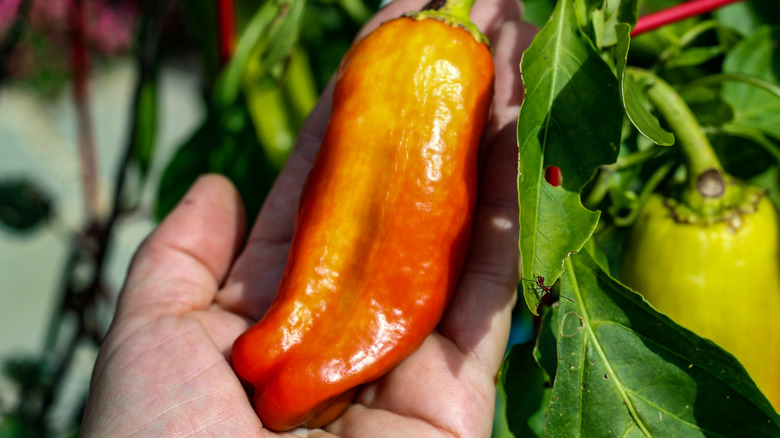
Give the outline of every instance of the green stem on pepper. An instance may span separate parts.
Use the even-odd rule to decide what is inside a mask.
[[[688,167],[688,187],[683,194],[683,200],[689,207],[702,216],[710,216],[721,212],[730,198],[727,193],[729,186],[726,182],[725,173],[709,141],[691,110],[679,94],[669,84],[646,70],[631,68],[630,72],[643,86],[646,95],[670,126],[686,159]]]
[[[489,40],[486,37],[470,20],[470,11],[476,0],[432,0],[419,11],[408,15],[416,19],[425,19],[430,18],[440,20],[453,26],[464,28],[478,41],[487,45]]]

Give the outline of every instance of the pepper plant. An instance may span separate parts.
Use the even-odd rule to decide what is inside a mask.
[[[762,206],[780,202],[780,86],[777,68],[780,12],[774,3],[758,0],[740,3],[638,35],[638,17],[677,4],[670,0],[525,0],[525,18],[542,28],[521,64],[527,94],[518,119],[520,231],[523,277],[520,306],[541,314],[535,338],[510,349],[499,377],[509,429],[517,436],[779,436],[780,418],[770,402],[778,396],[764,389],[744,357],[685,319],[699,314],[708,326],[727,323],[719,332],[734,333],[728,324],[772,318],[777,314],[761,294],[777,293],[777,250],[747,261],[760,267],[747,277],[728,273],[730,252],[716,274],[730,286],[717,295],[702,289],[677,313],[663,308],[674,298],[663,291],[688,283],[662,257],[631,243],[639,239],[659,240],[642,217],[649,208],[666,213],[671,201],[704,222],[740,205],[754,193]],[[155,154],[158,117],[157,78],[165,53],[166,22],[177,13],[187,28],[203,72],[203,95],[208,117],[167,163],[156,201],[155,216],[164,217],[198,175],[211,170],[229,175],[248,200],[247,217],[253,220],[306,115],[377,2],[313,0],[139,2],[140,18],[135,55],[137,70],[131,126],[107,213],[95,207],[94,139],[90,131],[87,92],[89,51],[84,44],[83,0],[67,3],[73,8],[71,72],[80,121],[85,200],[89,215],[82,228],[67,236],[73,243],[63,270],[62,290],[42,357],[7,361],[3,370],[17,382],[26,402],[4,412],[0,432],[42,437],[52,432],[46,421],[79,342],[99,343],[101,332],[96,314],[107,291],[103,280],[107,250],[117,220],[140,211],[138,197]],[[44,223],[57,213],[45,193],[27,184],[11,182],[0,191],[0,221],[22,231]],[[12,28],[0,42],[0,57],[5,60],[23,38],[31,1],[24,1]],[[768,327],[741,341],[752,351],[778,352]],[[668,114],[663,101],[678,99],[691,114],[682,118]],[[759,237],[774,241],[776,219],[769,219]],[[741,310],[713,317],[712,302]],[[549,308],[538,304],[548,300],[548,289],[565,298]],[[736,216],[747,221],[756,213],[748,208]],[[703,148],[688,148],[690,134]],[[775,369],[776,359],[758,356]],[[669,86],[660,100],[653,91]],[[746,246],[744,252],[758,254],[756,247]],[[691,287],[682,287],[677,296],[691,292]],[[3,64],[0,81],[9,80]],[[76,432],[78,418],[66,432]]]
[[[778,351],[776,324],[764,324],[750,337],[740,325],[775,319],[780,293],[776,280],[780,259],[777,248],[777,215],[765,196],[777,200],[780,90],[772,61],[777,55],[776,12],[764,13],[761,3],[741,3],[644,34],[631,36],[639,15],[667,5],[662,2],[628,0],[617,2],[532,2],[531,14],[542,28],[520,64],[527,92],[518,119],[520,232],[523,278],[543,277],[554,293],[569,298],[544,309],[536,338],[509,351],[499,381],[507,398],[507,421],[515,436],[777,436],[780,432],[776,390],[777,364],[769,355],[755,360],[743,351]],[[685,271],[675,268],[698,253],[690,241],[658,241],[674,235],[643,225],[650,217],[646,211],[663,196],[661,216],[674,227],[702,234],[703,247],[717,246],[727,232],[762,256],[742,258],[730,246],[720,251],[722,262],[707,257]],[[535,312],[547,291],[523,281],[523,294],[529,310]],[[735,278],[722,293],[714,280],[742,272],[765,273],[763,278]],[[742,237],[758,214],[767,216],[754,240]],[[560,170],[560,185],[550,184],[545,177],[552,165]],[[632,290],[616,279],[621,263],[624,282],[639,289]],[[733,266],[746,264],[756,270],[741,271]],[[645,244],[638,249],[628,242],[639,239]],[[695,299],[678,304],[694,292]],[[689,285],[699,282],[701,293]],[[665,258],[678,261],[672,267]]]

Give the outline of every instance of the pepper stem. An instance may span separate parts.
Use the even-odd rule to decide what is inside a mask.
[[[488,40],[470,20],[470,11],[476,0],[432,0],[418,12],[409,14],[408,15],[416,19],[437,19],[453,26],[460,27],[468,31],[480,43],[488,44]]]
[[[669,84],[646,70],[631,68],[630,73],[643,87],[648,98],[669,124],[686,159],[688,167],[688,189],[683,192],[683,201],[695,211],[706,216],[717,214],[727,207],[730,197],[726,193],[729,187],[726,175],[710,143],[693,113],[683,99]]]
[[[465,21],[470,21],[470,11],[476,0],[432,0],[421,9],[424,11],[428,10],[439,11],[451,15]]]

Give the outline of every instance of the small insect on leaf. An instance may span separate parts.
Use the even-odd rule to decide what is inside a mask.
[[[550,305],[552,304],[553,291],[550,289],[551,285],[544,285],[545,278],[537,275],[535,279],[522,278],[522,280],[530,283],[530,289],[536,294],[539,303],[537,309],[538,314],[543,304]],[[564,298],[571,302],[575,302],[572,299],[562,295],[558,295],[562,298]]]

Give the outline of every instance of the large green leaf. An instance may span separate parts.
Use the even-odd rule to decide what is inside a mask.
[[[575,302],[561,301],[552,316],[558,327],[554,332],[557,338],[558,360],[545,437],[757,437],[780,436],[780,418],[735,358],[710,341],[700,338],[653,309],[640,295],[623,286],[606,274],[586,252],[568,258],[561,286],[562,293],[573,298]]]
[[[776,139],[780,139],[780,98],[763,88],[746,83],[734,82],[723,83],[722,92],[722,98],[734,108],[734,118],[731,124],[745,128],[756,129]],[[724,60],[723,67],[723,73],[735,73],[755,76],[773,84],[778,85],[777,72],[777,63],[780,58],[780,47],[778,43],[780,36],[780,31],[767,27],[763,27],[751,37],[742,41],[729,52]]]
[[[616,158],[623,112],[619,98],[617,80],[612,72],[578,28],[572,2],[558,2],[552,18],[536,37],[524,55],[521,64],[526,91],[518,122],[518,139],[520,150],[520,173],[518,187],[520,210],[520,248],[522,256],[524,278],[544,277],[550,285],[562,272],[562,260],[581,247],[595,229],[599,214],[583,207],[578,195],[599,165],[613,162]],[[562,170],[563,180],[561,187],[552,187],[544,181],[544,173],[547,166],[557,166]],[[523,282],[525,299],[532,312],[536,312],[540,295],[530,282]]]

